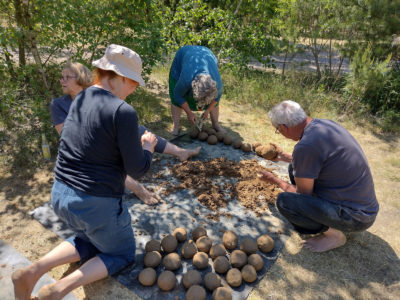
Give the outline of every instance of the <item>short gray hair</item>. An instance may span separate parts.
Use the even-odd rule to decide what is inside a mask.
[[[198,107],[203,108],[210,104],[212,101],[217,99],[218,95],[218,91],[216,85],[216,83],[209,74],[198,74],[193,80],[191,84],[192,85],[193,97],[196,100]]]
[[[286,100],[274,106],[268,113],[272,124],[275,128],[280,124],[284,124],[288,127],[293,127],[297,125],[302,123],[308,117],[304,111],[298,103],[291,100]]]

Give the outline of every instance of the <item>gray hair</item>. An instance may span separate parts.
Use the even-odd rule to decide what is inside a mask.
[[[291,100],[286,100],[276,105],[268,112],[272,125],[276,128],[279,124],[283,124],[289,127],[293,127],[297,125],[302,123],[308,117],[304,111],[298,103]]]
[[[193,80],[191,84],[192,85],[193,97],[196,100],[198,107],[203,108],[210,104],[212,101],[217,99],[218,95],[218,91],[216,85],[216,83],[209,74],[198,74]]]

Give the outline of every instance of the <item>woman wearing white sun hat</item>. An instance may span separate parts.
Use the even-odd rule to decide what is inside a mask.
[[[83,264],[72,273],[56,282],[39,289],[39,298],[60,299],[77,287],[93,282],[115,273],[134,261],[135,257],[135,242],[129,213],[121,198],[124,191],[124,182],[126,175],[137,179],[149,169],[157,139],[154,134],[147,132],[140,138],[138,130],[138,121],[135,109],[124,101],[127,96],[133,93],[138,85],[144,86],[144,81],[141,75],[142,67],[141,59],[137,53],[128,48],[113,44],[107,47],[104,57],[92,63],[95,68],[94,85],[78,94],[71,105],[60,139],[59,152],[55,169],[55,181],[52,191],[52,205],[57,215],[69,225],[76,235],[63,242],[37,262],[24,269],[17,270],[12,276],[16,299],[29,299],[34,286],[40,277],[55,266],[79,261]]]

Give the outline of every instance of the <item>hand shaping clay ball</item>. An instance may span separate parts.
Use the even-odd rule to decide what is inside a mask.
[[[212,295],[212,299],[215,300],[232,300],[232,297],[231,290],[226,287],[217,287],[219,288],[215,289]]]
[[[205,131],[210,135],[215,135],[217,133],[215,129],[213,128],[206,128]]]
[[[264,266],[264,262],[262,258],[259,254],[251,254],[248,258],[248,264],[252,265],[254,267],[256,271],[260,271],[263,267]]]
[[[231,145],[232,143],[232,137],[231,137],[227,135],[226,135],[223,140],[224,144],[227,145]]]
[[[168,253],[175,251],[176,247],[177,249],[178,242],[175,236],[171,235],[167,235],[162,239],[161,244],[163,250]]]
[[[157,283],[160,289],[164,291],[168,291],[172,290],[175,286],[176,280],[176,278],[173,272],[167,270],[161,273],[158,278]]]
[[[203,236],[207,236],[207,232],[205,228],[203,227],[197,227],[193,230],[192,235],[192,237],[194,241],[197,241],[197,239]]]
[[[202,284],[202,280],[201,273],[196,270],[189,270],[188,272],[183,275],[183,281],[182,279],[183,284],[186,289],[190,288],[193,285],[200,285]]]
[[[200,132],[199,132],[198,128],[194,127],[196,128],[193,128],[190,132],[190,137],[194,139],[197,138]]]
[[[144,286],[151,286],[155,283],[156,279],[156,271],[152,268],[144,268],[139,274],[138,281]]]
[[[242,283],[242,275],[239,269],[235,268],[233,268],[229,270],[226,276],[226,280],[230,286],[235,287],[239,287]]]
[[[198,136],[199,140],[203,141],[207,140],[208,136],[207,132],[201,131],[203,132],[200,132]]]
[[[144,258],[144,264],[146,267],[150,267],[154,268],[158,266],[161,262],[161,258],[162,258],[161,254],[157,251],[147,252]]]
[[[181,264],[180,256],[176,253],[169,253],[169,254],[165,256],[163,260],[163,264],[166,270],[172,270],[172,271],[176,270],[180,268]]]
[[[237,235],[233,232],[228,230],[224,232],[222,240],[223,240],[223,243],[226,249],[232,250],[236,248],[237,247],[238,239]]]
[[[203,252],[197,252],[193,257],[193,264],[196,268],[200,269],[204,269],[208,267],[209,258],[207,254]]]
[[[250,152],[251,150],[251,145],[248,143],[242,143],[241,148],[242,151],[245,152]]]
[[[192,285],[188,290],[186,294],[186,300],[206,300],[206,290],[202,287],[199,285]]]
[[[212,240],[207,236],[201,236],[201,237],[197,239],[196,244],[198,251],[203,252],[204,252],[208,253],[212,245]]]
[[[214,268],[214,270],[218,273],[223,274],[227,272],[230,267],[230,264],[228,260],[225,256],[220,256],[215,259],[213,264]]]
[[[252,144],[252,148],[254,152],[255,150],[258,146],[261,146],[261,143],[259,142],[255,142]]]
[[[215,273],[210,272],[206,274],[204,278],[204,284],[207,289],[211,291],[212,291],[221,286],[221,280],[220,276]]]
[[[251,265],[245,265],[242,269],[241,274],[242,272],[242,277],[244,281],[249,283],[254,282],[257,278],[257,274],[255,268]]]
[[[193,257],[197,252],[197,247],[193,240],[188,240],[190,241],[185,242],[182,246],[181,252],[182,256],[186,259],[189,259]]]
[[[274,246],[274,240],[268,235],[267,234],[260,236],[257,240],[257,244],[259,249],[264,253],[267,253],[273,250]]]
[[[230,256],[230,262],[233,268],[240,268],[243,266],[247,264],[247,256],[245,252],[241,250],[236,250],[232,252]]]
[[[213,145],[217,144],[218,140],[218,138],[214,135],[209,135],[207,139],[207,143],[211,145]]]
[[[240,245],[240,250],[244,251],[245,253],[249,255],[250,254],[256,253],[258,249],[257,243],[252,239],[250,238],[245,238]]]
[[[184,228],[180,227],[174,230],[172,235],[176,237],[175,238],[179,241],[177,242],[185,242],[187,238],[187,232]]]
[[[145,250],[147,252],[156,251],[161,252],[161,243],[158,241],[154,239],[146,243]]]
[[[209,254],[210,255],[212,259],[214,259],[219,256],[225,256],[226,254],[226,250],[225,246],[221,243],[211,246]]]
[[[232,145],[234,145],[232,146],[236,149],[239,149],[242,145],[242,144],[241,140],[235,140]]]
[[[216,133],[216,135],[218,139],[218,141],[223,141],[223,140],[225,136],[225,134],[224,133],[219,131],[219,132]]]
[[[267,146],[263,146],[260,151],[261,151],[261,155],[264,159],[271,160],[276,158],[278,154],[275,147],[271,144]]]

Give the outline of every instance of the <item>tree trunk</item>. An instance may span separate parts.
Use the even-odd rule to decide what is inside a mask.
[[[314,57],[315,62],[317,70],[317,78],[320,79],[321,79],[322,76],[321,73],[319,61],[319,54],[317,42],[317,38],[314,37],[313,40],[312,52]]]
[[[282,68],[282,73],[281,80],[285,79],[284,78],[285,68],[288,54],[289,48],[289,44],[286,49],[285,54],[284,62]]]
[[[20,30],[20,35],[18,38],[19,61],[19,66],[24,66],[26,65],[25,46],[26,45],[25,36],[26,23],[24,20],[23,13],[23,9],[22,5],[21,0],[14,0],[15,16],[16,21],[18,26]]]

